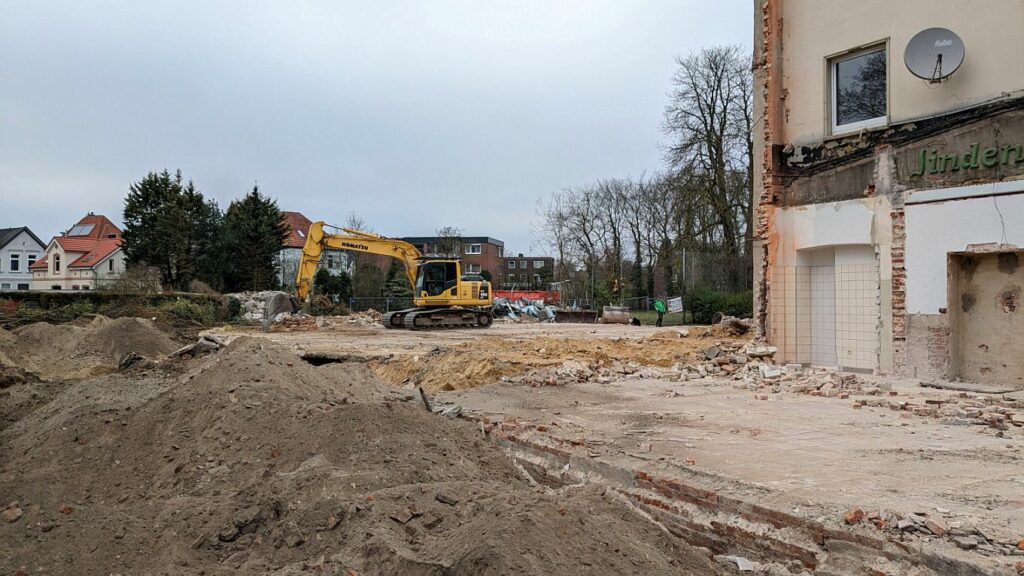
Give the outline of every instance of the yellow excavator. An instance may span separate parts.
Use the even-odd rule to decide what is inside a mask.
[[[296,295],[300,303],[305,302],[311,291],[314,277],[322,255],[326,250],[342,250],[393,257],[403,263],[408,280],[413,289],[413,308],[388,312],[383,317],[384,326],[391,329],[402,328],[416,330],[440,328],[477,327],[488,328],[494,320],[491,313],[492,297],[490,283],[479,275],[463,275],[461,262],[456,258],[425,257],[415,246],[402,240],[389,238],[377,234],[345,228],[339,230],[343,233],[327,233],[325,222],[314,222],[308,231],[296,280]]]

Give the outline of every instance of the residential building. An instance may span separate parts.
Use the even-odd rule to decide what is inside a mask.
[[[46,247],[42,257],[29,267],[32,272],[31,290],[91,290],[109,284],[121,276],[125,269],[125,258],[121,248],[122,234],[120,229],[104,216],[90,213],[63,234],[52,239]]]
[[[855,3],[756,0],[754,45],[755,161],[755,314],[761,331],[779,350],[776,360],[934,379],[955,378],[1024,387],[1024,307],[1020,306],[1024,272],[1024,64],[1024,36],[1020,33],[1024,4],[1004,1],[997,9],[969,10],[954,0],[865,0]],[[933,72],[908,69],[904,54],[915,35],[930,28],[941,28],[920,45]],[[967,51],[961,66],[955,50],[960,38]],[[935,57],[936,50],[948,50],[943,61]]]
[[[504,253],[504,242],[490,237],[474,237],[449,238],[443,237],[406,237],[401,239],[417,247],[425,255],[454,254],[462,260],[463,274],[478,274],[496,281],[502,266],[502,260]]]
[[[525,256],[521,252],[516,256],[509,256],[502,259],[502,269],[496,283],[501,289],[546,290],[553,279],[554,267],[554,258],[546,256]]]
[[[11,290],[30,290],[32,275],[30,268],[41,256],[45,250],[45,246],[39,238],[27,227],[0,229],[0,291]]]
[[[282,217],[288,229],[288,235],[281,250],[278,254],[278,284],[285,290],[293,290],[308,231],[312,224],[311,220],[299,212],[287,211],[282,211]],[[328,250],[322,256],[320,267],[335,275],[345,272],[352,274],[353,255],[349,252],[344,251]]]

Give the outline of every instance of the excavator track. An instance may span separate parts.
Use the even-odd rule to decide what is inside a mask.
[[[401,310],[393,311],[384,314],[382,321],[385,327],[389,329],[405,329],[404,319],[407,314],[414,311],[421,310],[418,308],[410,308]]]
[[[411,330],[421,330],[463,328],[486,328],[492,325],[493,317],[490,312],[486,310],[467,308],[417,308],[390,313],[385,316],[385,326],[389,328],[403,328]],[[398,317],[390,314],[401,315],[402,326],[397,325]]]

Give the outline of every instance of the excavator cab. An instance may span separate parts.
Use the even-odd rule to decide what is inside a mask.
[[[440,297],[450,290],[457,287],[459,278],[457,261],[426,261],[421,264],[416,278],[415,293],[417,297],[422,297],[425,292],[426,297]],[[450,295],[455,297],[458,293]]]

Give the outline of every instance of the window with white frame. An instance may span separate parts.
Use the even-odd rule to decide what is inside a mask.
[[[481,265],[477,264],[467,263],[466,266],[466,273],[471,274],[479,274],[481,271]]]
[[[497,256],[500,258],[504,257],[503,256],[503,247],[498,247],[497,250]]]
[[[10,266],[9,271],[16,272],[20,271],[20,259],[21,255],[18,253],[10,253]]]
[[[512,260],[511,259],[508,263],[508,267],[511,271],[512,270],[516,269],[516,261]]]
[[[879,45],[861,51],[829,59],[829,69],[831,89],[831,127],[833,133],[845,133],[887,124],[887,50],[885,45]]]
[[[467,244],[465,247],[465,254],[482,254],[482,245],[478,243],[474,244]]]
[[[525,270],[528,268],[527,263],[527,261],[523,260],[524,261],[519,261],[519,268],[523,270]]]
[[[53,261],[53,271],[56,275],[56,273],[60,273],[61,269],[61,258],[60,254],[55,253]]]
[[[0,285],[0,290],[8,290],[11,288],[11,284],[9,283],[3,283],[1,284]]]
[[[28,267],[31,267],[36,262],[38,258],[38,254],[34,253],[30,253],[28,254],[27,263]]]
[[[539,274],[534,274],[533,276],[533,280],[534,284],[539,286],[541,282],[541,278]]]
[[[327,269],[332,269],[336,268],[335,258],[333,254],[328,254],[327,256],[326,265]]]
[[[533,268],[536,269],[540,269],[544,267],[544,261],[542,260],[534,260],[533,263]]]

